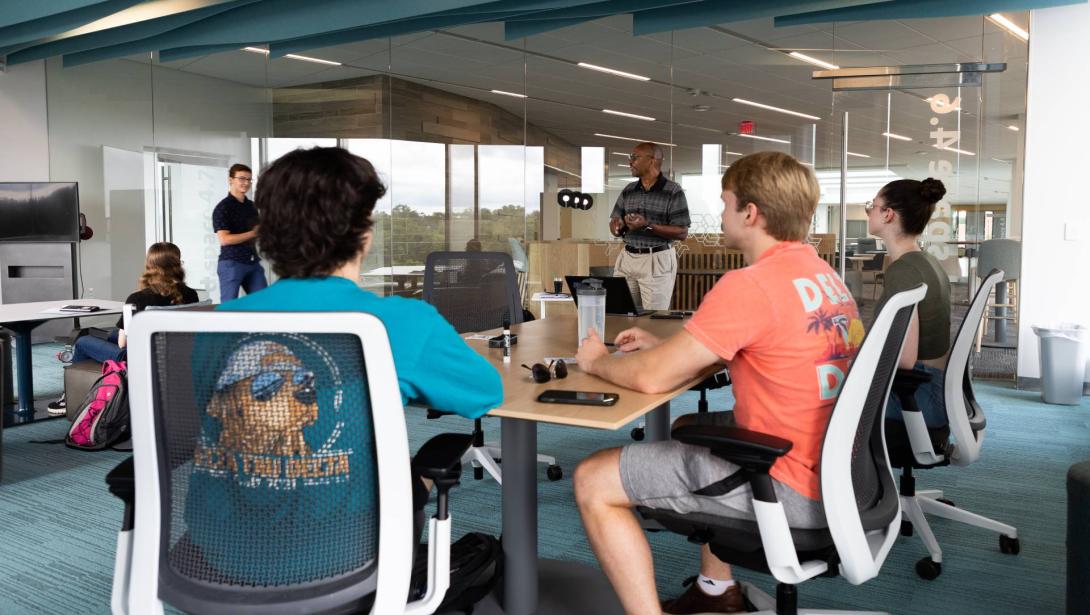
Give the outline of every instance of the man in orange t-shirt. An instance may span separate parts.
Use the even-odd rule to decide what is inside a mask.
[[[747,156],[732,164],[722,178],[722,234],[725,246],[743,251],[748,267],[726,273],[708,294],[684,330],[664,341],[636,327],[620,332],[615,341],[624,356],[612,357],[596,334],[589,337],[576,355],[581,368],[606,380],[646,393],[667,392],[694,378],[710,366],[725,363],[730,366],[736,403],[734,410],[682,418],[703,423],[728,424],[788,439],[794,447],[770,469],[776,494],[792,527],[825,527],[818,476],[822,439],[842,382],[865,334],[854,300],[836,273],[804,240],[819,199],[819,186],[811,171],[787,154],[764,152]],[[669,441],[599,451],[578,465],[574,478],[576,498],[591,545],[628,614],[744,612],[740,589],[732,578],[731,569],[703,547],[699,580],[680,597],[659,605],[649,545],[631,509],[636,506],[753,519],[752,493],[748,482],[721,496],[701,496],[693,493],[738,471],[738,466],[714,456],[705,448]]]

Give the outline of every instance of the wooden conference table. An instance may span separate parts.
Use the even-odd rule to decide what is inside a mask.
[[[542,362],[545,357],[573,357],[576,352],[577,320],[575,316],[557,316],[513,326],[511,331],[518,334],[518,343],[512,347],[510,363],[503,363],[502,349],[489,349],[486,341],[468,341],[470,345],[489,360],[500,373],[504,387],[504,402],[488,415],[501,418],[501,447],[503,451],[502,512],[503,544],[505,556],[503,612],[507,615],[528,615],[539,611],[539,561],[537,553],[537,423],[548,423],[575,427],[616,430],[646,415],[646,437],[651,441],[669,439],[670,401],[719,369],[714,367],[672,391],[660,394],[643,394],[608,383],[573,367],[565,380],[536,384],[521,365]],[[538,403],[535,398],[546,389],[564,389],[599,392],[617,392],[621,397],[613,407],[602,407]],[[681,329],[687,320],[661,320],[642,317],[606,316],[606,339],[611,341],[622,329],[638,326],[660,337],[667,337]],[[564,562],[560,568],[568,581],[580,563]],[[579,599],[578,592],[567,585],[567,600]],[[542,561],[546,570],[559,568]],[[594,612],[592,604],[586,612]]]

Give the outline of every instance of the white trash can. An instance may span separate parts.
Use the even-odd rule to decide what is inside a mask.
[[[1086,361],[1086,344],[1088,328],[1077,324],[1063,323],[1054,327],[1031,327],[1039,339],[1039,353],[1041,370],[1043,399],[1047,404],[1078,405],[1081,401]]]

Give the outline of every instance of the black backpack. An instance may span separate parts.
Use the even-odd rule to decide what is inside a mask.
[[[463,536],[451,545],[450,564],[450,585],[436,613],[461,613],[471,615],[475,605],[492,590],[503,571],[503,555],[501,543],[496,537],[472,531]],[[414,563],[410,596],[410,601],[422,598],[427,586],[427,544],[419,545]]]

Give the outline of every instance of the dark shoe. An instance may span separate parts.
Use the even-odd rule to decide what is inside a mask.
[[[663,601],[662,608],[665,615],[691,615],[701,613],[744,613],[746,610],[740,586],[737,582],[725,592],[718,596],[709,596],[703,592],[693,578],[692,582],[684,583],[690,587],[683,594],[673,600]]]
[[[49,403],[47,409],[48,414],[57,416],[66,414],[66,398],[62,395],[59,399]]]

